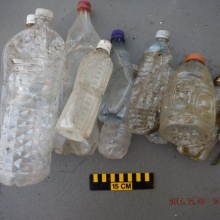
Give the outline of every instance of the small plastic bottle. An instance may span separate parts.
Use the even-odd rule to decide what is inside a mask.
[[[131,60],[129,53],[125,50],[124,45],[125,41],[124,32],[121,30],[114,30],[111,37],[112,49],[111,57],[113,64],[113,73],[111,77],[107,88],[103,98],[99,113],[99,117],[100,121],[104,122],[100,135],[100,142],[98,148],[99,152],[104,156],[109,159],[120,159],[127,153],[132,135],[131,133],[127,131],[127,116],[129,111],[130,103],[130,98],[133,84],[134,72],[136,69],[134,70],[132,65]]]
[[[170,78],[173,73],[173,69],[171,65],[172,57],[170,49],[168,44],[170,36],[169,32],[165,30],[159,30],[156,35],[156,42],[149,48],[145,51],[136,79],[135,77],[134,85],[132,91],[130,111],[128,118],[128,124],[130,132],[137,134],[144,135],[148,134],[153,133],[158,130],[159,126],[159,118],[162,101],[167,89],[167,84]]]
[[[210,151],[206,144],[213,140],[213,136],[215,127],[216,111],[216,106],[214,88],[213,82],[210,74],[205,64],[205,58],[199,54],[190,54],[185,58],[184,62],[176,71],[169,83],[167,92],[163,102],[160,120],[160,131],[163,137],[170,142],[176,145],[179,152],[184,155],[190,155],[192,159],[204,160]]]
[[[1,116],[1,124],[0,165],[0,182],[7,185],[12,185],[23,186],[40,182],[49,174],[52,149],[52,139],[55,125],[56,105],[56,98],[58,94],[63,76],[65,60],[65,45],[63,40],[50,26],[53,19],[53,12],[45,9],[37,9],[35,15],[35,25],[15,35],[5,46],[3,52],[3,77],[2,96],[1,101],[3,105],[3,110]]]
[[[109,56],[111,49],[111,43],[106,40],[101,40],[97,46],[96,51],[88,53],[83,59],[79,67],[74,85],[73,90],[57,123],[56,128],[59,133],[69,139],[80,142],[90,139],[89,138],[97,118],[99,108],[105,91],[112,72],[113,66],[112,62]]]
[[[77,11],[77,16],[75,21],[68,33],[66,44],[66,68],[63,86],[62,87],[62,92],[60,95],[60,109],[58,117],[59,117],[72,91],[73,86],[75,81],[77,72],[81,61],[89,52],[94,51],[100,39],[93,26],[90,19],[91,9],[91,5],[89,1],[82,0],[78,2]],[[56,132],[54,136],[54,149],[56,153],[60,154],[75,153],[78,155],[83,155],[90,154],[97,145],[99,138],[99,131],[96,123],[92,132],[94,132],[88,140],[81,142],[83,143],[72,141]]]

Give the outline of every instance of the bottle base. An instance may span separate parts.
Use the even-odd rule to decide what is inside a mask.
[[[43,181],[49,174],[50,173],[50,169],[42,169],[42,170],[29,174],[14,173],[1,171],[0,174],[0,183],[10,186],[15,185],[20,187],[30,185],[36,184]]]

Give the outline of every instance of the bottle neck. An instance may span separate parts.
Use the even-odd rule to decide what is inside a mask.
[[[104,49],[102,48],[96,48],[96,51],[99,51],[104,53],[108,55],[109,56],[108,52]]]
[[[187,62],[191,62],[204,65],[205,67],[204,62],[203,64],[200,60],[194,59],[190,59],[192,60],[188,60]]]
[[[35,19],[35,23],[39,25],[42,24],[46,25],[47,26],[51,26],[52,22],[52,19],[45,17],[36,17]]]
[[[157,40],[155,41],[160,42],[164,42],[168,44],[169,40],[166,38],[159,37],[155,39]]]
[[[82,10],[78,11],[78,12],[76,20],[80,20],[80,23],[84,25],[90,25],[91,23],[90,16],[90,12],[86,10]]]
[[[125,43],[124,39],[120,37],[115,37],[111,39],[111,42],[114,47],[124,47],[124,43]]]

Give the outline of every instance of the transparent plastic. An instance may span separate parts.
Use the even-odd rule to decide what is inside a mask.
[[[132,135],[133,134],[129,132],[128,133],[127,128],[128,130],[126,121],[120,124],[116,124],[112,121],[107,122],[109,123],[104,123],[104,124],[101,130],[100,136],[100,140],[98,148],[100,154],[109,159],[120,159],[126,155],[129,147]]]
[[[101,102],[103,96],[110,78],[112,72],[113,66],[112,62],[107,52],[100,48],[95,51],[90,53],[85,56],[80,64],[77,75],[76,80],[74,84],[73,90],[70,96],[58,121],[56,128],[59,133],[69,139],[76,141],[81,142],[89,138],[95,123],[98,113]]]
[[[131,59],[129,53],[125,50],[124,46],[124,42],[119,38],[113,38],[112,43],[113,48],[111,56],[113,64],[113,73],[111,77],[100,107],[99,116],[100,121],[104,122],[100,135],[100,142],[98,148],[99,152],[104,156],[109,159],[120,159],[125,156],[129,148],[132,135],[132,133],[128,132],[127,123],[127,116],[129,111],[131,94],[136,66],[134,70],[131,63]]]
[[[76,19],[69,31],[66,42],[66,68],[63,86],[62,88],[62,92],[60,97],[61,101],[61,107],[59,113],[59,117],[72,91],[75,80],[80,63],[82,60],[89,52],[94,51],[100,39],[93,26],[90,19],[90,12],[85,9],[78,11]],[[85,155],[87,151],[90,154],[91,154],[93,147],[99,145],[95,143],[97,143],[99,138],[99,131],[96,126],[94,129],[94,134],[91,135],[92,137],[82,143],[82,149],[81,154],[79,149],[80,143],[72,141],[63,136],[56,132],[54,139],[54,148],[56,153],[61,154],[74,153],[74,152],[78,155]],[[94,137],[98,138],[96,141]],[[88,150],[85,149],[87,145]]]
[[[191,61],[183,63],[176,71],[169,83],[167,92],[163,102],[160,120],[160,131],[163,137],[170,142],[176,145],[178,150],[181,154],[185,154],[190,155],[193,159],[201,157],[199,159],[205,158],[209,151],[206,144],[212,141],[214,132],[216,115],[216,108],[214,88],[212,79],[207,67],[197,60],[191,60]]]
[[[52,140],[55,124],[56,101],[64,71],[65,55],[65,45],[63,39],[53,30],[50,27],[52,20],[46,17],[36,17],[36,21],[35,25],[15,35],[5,46],[3,52],[3,79],[1,103],[3,107],[1,118],[2,127],[1,132],[0,159],[0,182],[7,185],[12,185],[23,186],[40,182],[49,174],[52,148]]]
[[[63,153],[66,154],[74,153],[75,154],[79,156],[92,155],[98,146],[99,142],[99,131],[97,123],[97,121],[94,126],[91,134],[88,140],[86,140],[82,142],[72,141],[68,140],[68,141],[65,146]]]
[[[157,131],[155,132],[144,136],[150,141],[150,142],[158,144],[166,144],[169,142],[163,138],[159,131]]]
[[[174,71],[171,65],[172,59],[171,51],[170,51],[168,43],[168,39],[164,38],[156,38],[156,42],[149,48],[145,51],[136,79],[135,77],[134,86],[132,90],[131,103],[130,110],[128,118],[128,124],[130,132],[142,135],[144,135],[156,132],[159,128],[159,118],[162,101],[167,90],[167,85],[170,78]]]
[[[129,53],[125,50],[124,46],[124,42],[118,38],[113,38],[112,43],[113,47],[111,57],[113,64],[113,73],[111,77],[102,101],[98,116],[100,121],[105,122],[112,119],[116,123],[121,123],[127,118],[130,106],[130,100],[133,83],[134,79],[133,72],[133,68],[130,57]]]

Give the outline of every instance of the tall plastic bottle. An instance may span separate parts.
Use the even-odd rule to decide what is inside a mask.
[[[143,135],[149,134],[154,132],[159,129],[159,118],[162,101],[167,89],[167,84],[170,78],[173,73],[173,69],[171,65],[172,59],[171,52],[168,45],[170,34],[167,30],[159,30],[156,35],[156,42],[149,48],[145,51],[136,79],[135,77],[134,86],[132,91],[130,111],[128,118],[128,124],[130,132]]]
[[[40,182],[49,174],[52,148],[52,138],[54,130],[55,102],[56,97],[59,92],[65,61],[65,48],[64,41],[55,31],[50,28],[53,18],[53,12],[45,9],[37,9],[35,15],[36,24],[14,36],[5,46],[3,52],[3,76],[4,84],[2,88],[2,96],[1,101],[3,105],[1,134],[0,157],[0,182],[7,185],[14,185],[23,186]]]
[[[99,152],[104,156],[109,159],[120,159],[127,153],[132,135],[133,134],[127,131],[127,117],[129,110],[131,93],[133,84],[134,72],[129,53],[125,49],[124,45],[125,41],[124,32],[121,30],[116,30],[112,32],[111,41],[113,47],[112,50],[111,56],[113,64],[113,73],[111,77],[103,98],[101,106],[99,112],[99,117],[100,121],[104,122],[100,135],[100,142],[98,148]]]
[[[89,52],[94,51],[100,39],[92,24],[90,19],[91,9],[91,5],[89,1],[82,0],[78,2],[77,11],[77,16],[75,21],[68,33],[66,44],[66,68],[63,87],[62,86],[61,103],[61,110],[58,115],[60,115],[71,93],[76,77],[79,66],[84,56],[86,56]],[[99,132],[98,127],[96,121],[91,137],[87,140],[83,141],[83,143],[72,141],[57,133],[55,134],[54,139],[54,147],[56,153],[61,154],[75,153],[78,155],[85,155],[93,153],[98,144],[99,138]]]
[[[191,155],[192,159],[200,158],[200,160],[204,159],[209,152],[206,144],[212,141],[215,127],[216,111],[216,106],[214,88],[213,82],[210,74],[206,66],[204,57],[199,54],[190,54],[185,58],[184,62],[176,71],[169,83],[168,88],[169,88],[164,99],[161,113],[160,124],[160,131],[163,137],[170,142],[176,145],[178,150],[181,154]]]
[[[105,91],[112,72],[113,66],[112,62],[109,56],[111,49],[111,43],[105,40],[101,40],[97,46],[96,51],[88,53],[81,62],[78,70],[77,75],[72,92],[57,123],[56,128],[59,133],[69,139],[76,141],[81,142],[89,138],[97,118],[98,112],[101,102],[103,96]]]

